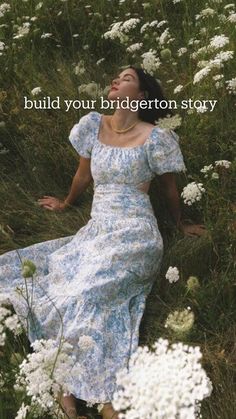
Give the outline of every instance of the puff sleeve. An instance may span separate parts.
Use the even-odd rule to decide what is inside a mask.
[[[89,113],[85,115],[80,118],[79,122],[74,125],[71,130],[68,138],[72,145],[78,153],[80,155],[83,157],[87,158],[91,158],[91,153],[93,145],[94,140],[94,136],[91,111]]]
[[[182,154],[179,145],[179,136],[172,130],[164,128],[157,127],[154,131],[154,135],[150,139],[147,150],[148,160],[149,165],[152,172],[158,175],[161,175],[168,172],[178,172],[185,171],[186,169]]]

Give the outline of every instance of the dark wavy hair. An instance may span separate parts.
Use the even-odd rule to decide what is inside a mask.
[[[126,68],[132,68],[136,73],[138,77],[139,81],[139,86],[140,90],[145,92],[145,100],[152,100],[156,99],[160,101],[167,101],[164,95],[164,93],[161,85],[154,77],[144,70],[142,68],[130,65]],[[159,118],[163,118],[168,115],[173,117],[173,113],[171,109],[167,107],[164,109],[159,108],[159,109],[154,106],[156,104],[153,103],[149,104],[150,109],[143,109],[139,108],[138,111],[139,118],[144,121],[154,124]]]

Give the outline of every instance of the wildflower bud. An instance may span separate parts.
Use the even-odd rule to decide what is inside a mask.
[[[166,49],[161,50],[160,54],[162,59],[164,60],[168,60],[171,59],[171,52],[169,48],[164,48]]]
[[[172,313],[170,313],[166,320],[165,327],[169,328],[174,334],[176,336],[180,339],[182,339],[188,335],[192,328],[194,323],[194,314],[191,310],[185,309],[181,311],[177,311],[177,310]]]
[[[200,288],[200,284],[198,278],[194,276],[190,276],[187,281],[186,288],[187,286],[188,291],[194,293]]]
[[[32,277],[36,270],[36,266],[35,265],[31,260],[25,259],[22,264],[22,274],[24,278]]]

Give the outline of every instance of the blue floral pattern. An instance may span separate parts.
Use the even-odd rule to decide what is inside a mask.
[[[149,196],[138,188],[138,185],[166,172],[175,172],[186,170],[178,142],[178,135],[172,131],[155,127],[143,145],[134,147],[116,147],[102,143],[98,138],[101,114],[93,111],[80,118],[79,123],[75,124],[70,131],[69,140],[80,156],[91,159],[91,171],[94,182],[94,192],[90,220],[73,235],[35,244],[24,248],[7,252],[0,256],[0,295],[10,300],[27,331],[30,341],[40,338],[60,339],[62,316],[64,337],[73,345],[73,354],[83,369],[80,377],[71,377],[75,396],[90,403],[104,403],[110,401],[116,388],[116,371],[128,365],[130,356],[138,348],[139,328],[145,307],[146,300],[160,267],[163,251],[163,244]],[[25,289],[19,256],[33,261],[37,267],[37,273],[33,281],[34,297],[30,313],[22,293]],[[78,343],[80,338],[85,336],[90,340],[90,345],[86,350]],[[28,330],[26,319],[28,314]]]

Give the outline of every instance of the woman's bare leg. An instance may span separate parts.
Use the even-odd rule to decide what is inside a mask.
[[[120,412],[115,411],[112,405],[112,403],[105,403],[103,408],[102,409],[100,413],[102,414],[102,418],[105,419],[118,419],[118,413]]]
[[[78,416],[76,410],[76,398],[71,394],[68,396],[64,396],[60,395],[59,398],[59,402],[65,412],[65,419],[87,419],[87,417],[85,416]]]

